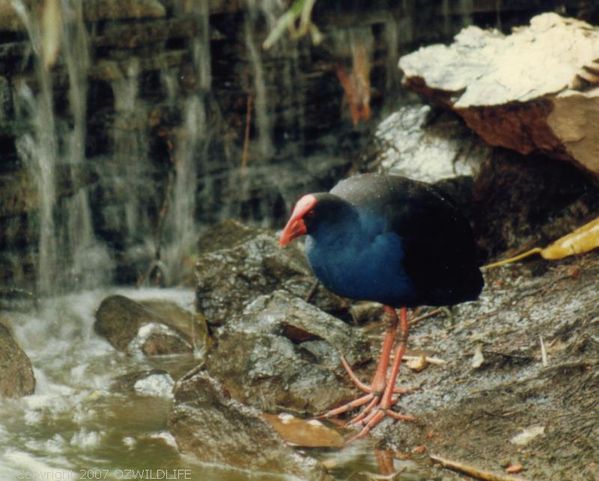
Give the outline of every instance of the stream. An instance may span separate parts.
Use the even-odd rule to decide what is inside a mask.
[[[177,375],[194,366],[199,360],[190,355],[143,357],[128,356],[117,351],[93,331],[95,312],[102,299],[111,294],[121,294],[136,300],[151,299],[169,300],[186,309],[193,309],[194,294],[191,289],[99,289],[43,300],[36,310],[29,312],[6,312],[18,341],[31,358],[37,383],[35,394],[18,399],[1,399],[0,408],[0,480],[168,479],[183,479],[220,481],[271,480],[287,478],[270,474],[246,472],[221,466],[199,463],[190,457],[179,454],[174,439],[166,429],[166,422],[171,403],[171,383],[154,381],[143,386],[136,384],[136,392],[123,392],[114,386],[114,380],[120,376],[149,369],[162,369]],[[332,466],[331,472],[336,479],[364,479],[361,473],[378,471],[377,458],[370,440],[358,442],[340,450],[315,450],[308,453]],[[413,471],[414,463],[398,462]]]

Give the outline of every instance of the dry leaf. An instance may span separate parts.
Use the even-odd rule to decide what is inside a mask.
[[[328,447],[339,448],[344,445],[344,440],[341,434],[334,430],[326,426],[318,420],[305,420],[294,416],[290,414],[282,414],[278,415],[263,413],[263,417],[285,441],[291,444],[303,447]]]
[[[425,355],[421,355],[419,356],[415,356],[407,360],[406,363],[407,367],[416,372],[420,372],[424,370],[429,364],[429,363]]]
[[[506,473],[511,474],[517,474],[523,471],[524,469],[523,465],[519,463],[514,463],[516,464],[510,464],[506,469]]]
[[[560,259],[569,256],[587,252],[595,248],[599,247],[599,217],[554,242],[541,251],[542,257],[549,260]]]
[[[599,247],[599,217],[555,241],[545,248],[536,247],[513,257],[486,265],[485,268],[493,268],[521,260],[535,254],[540,254],[544,259],[551,260],[561,259],[570,256],[585,253]]]
[[[528,444],[535,438],[539,436],[544,434],[545,430],[545,426],[534,425],[536,426],[531,426],[525,429],[520,433],[513,437],[510,441],[511,443],[519,446],[523,446]]]
[[[483,363],[484,361],[484,357],[482,351],[482,346],[478,343],[475,348],[474,354],[471,361],[471,367],[475,369],[479,368]]]

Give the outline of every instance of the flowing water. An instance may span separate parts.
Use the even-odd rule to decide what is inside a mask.
[[[166,421],[172,400],[171,383],[165,381],[140,387],[136,384],[137,392],[125,392],[113,388],[114,380],[122,375],[154,368],[180,372],[195,365],[199,361],[192,356],[134,357],[120,353],[93,332],[94,313],[103,298],[111,294],[122,294],[134,299],[160,299],[169,300],[188,310],[193,308],[194,296],[191,290],[147,289],[95,290],[54,298],[43,302],[33,313],[5,313],[22,348],[30,355],[37,383],[35,394],[16,400],[0,399],[0,480],[10,480],[161,479],[185,479],[213,481],[282,480],[286,477],[239,471],[221,466],[200,464],[191,457],[179,455],[173,438],[166,429]],[[378,465],[369,441],[357,443],[343,450],[311,452],[317,457],[334,463],[333,474],[336,479],[365,479],[356,474],[363,472],[378,472]],[[401,463],[397,466],[414,471],[412,463]]]
[[[12,4],[25,25],[32,46],[35,78],[39,89],[35,92],[23,81],[16,93],[16,115],[31,124],[32,129],[16,140],[17,151],[30,173],[38,193],[40,210],[34,221],[39,230],[37,273],[37,292],[46,295],[73,288],[90,287],[104,282],[110,278],[111,262],[106,248],[96,240],[93,230],[87,190],[81,188],[65,199],[59,198],[60,185],[76,186],[85,166],[86,110],[87,79],[89,63],[87,34],[83,19],[81,0],[66,1],[61,9],[55,0],[47,3],[42,15],[32,14],[21,0],[12,0]],[[50,71],[52,60],[47,46],[53,43],[63,50],[69,87],[68,94],[69,122],[59,121],[56,114],[53,81]],[[70,19],[63,22],[63,17]]]

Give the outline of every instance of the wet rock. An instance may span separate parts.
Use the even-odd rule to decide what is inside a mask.
[[[561,17],[553,13],[545,13],[532,18],[530,26],[515,29],[511,35],[505,36],[497,31],[486,31],[474,26],[463,29],[451,46],[435,45],[421,49],[400,59],[400,67],[405,73],[404,83],[428,99],[446,106],[461,115],[468,125],[489,144],[509,148],[523,154],[542,152],[555,158],[568,160],[599,178],[599,133],[597,120],[599,109],[598,77],[599,29],[580,21]]]
[[[430,183],[459,176],[475,177],[481,164],[490,154],[491,149],[483,142],[455,115],[429,106],[417,104],[403,107],[380,123],[375,134],[381,149],[377,159],[382,171]]]
[[[199,31],[198,22],[188,16],[184,18],[149,20],[142,23],[126,23],[122,24],[117,22],[106,25],[101,34],[94,38],[95,46],[104,47],[128,48],[130,49],[159,44],[167,40],[193,38]],[[223,39],[216,29],[210,31],[211,40]]]
[[[205,347],[207,340],[207,328],[203,318],[183,310],[174,304],[166,301],[148,301],[136,302],[124,296],[114,295],[103,300],[96,314],[95,331],[100,335],[106,338],[116,349],[126,352],[141,352],[148,356],[165,354],[190,353],[194,351],[194,346],[198,348]]]
[[[269,232],[266,230],[248,226],[234,219],[227,219],[212,226],[198,238],[198,250],[200,254],[205,254],[216,251],[233,247],[249,240],[259,234]]]
[[[192,454],[202,462],[221,464],[247,470],[290,475],[302,479],[315,481],[330,479],[322,466],[312,459],[303,457],[286,445],[280,437],[266,421],[262,419],[258,411],[229,398],[222,387],[205,373],[199,372],[183,379],[175,385],[175,404],[168,418],[168,428],[175,438],[181,452]]]
[[[39,194],[36,190],[34,180],[29,172],[23,170],[7,175],[0,175],[0,217],[10,217],[31,212],[39,209]],[[61,198],[72,195],[81,188],[87,185],[93,181],[94,177],[90,171],[79,168],[74,168],[64,165],[57,166],[55,174],[57,178],[56,195]]]
[[[135,391],[139,394],[151,396],[156,396],[168,398],[172,398],[172,390],[175,383],[168,373],[163,373],[154,373],[139,379],[135,382],[134,387]]]
[[[18,397],[26,395],[33,394],[35,387],[35,381],[31,361],[15,341],[8,327],[0,319],[0,397]]]
[[[193,348],[184,338],[171,328],[160,323],[151,322],[142,325],[139,329],[135,338],[133,338],[127,347],[128,351],[133,353],[140,352],[147,356],[165,355],[172,354],[180,354],[192,352]]]
[[[86,0],[83,10],[83,14],[86,21],[95,22],[106,20],[132,19],[143,18],[154,18],[165,17],[166,11],[161,2],[157,0]],[[0,31],[25,31],[25,26],[10,1],[0,1]],[[32,0],[26,0],[22,3],[34,14],[40,14],[42,9],[40,8],[38,3]]]
[[[119,377],[113,383],[113,389],[124,392],[135,392],[142,395],[163,397],[166,398],[171,398],[174,384],[174,380],[167,371],[160,369],[152,369],[127,374]]]
[[[21,31],[25,29],[25,27],[13,7],[12,2],[8,1],[2,1],[0,4],[0,31]]]
[[[36,306],[37,300],[32,292],[23,290],[16,288],[0,288],[0,309],[4,310],[26,312],[33,310]],[[0,255],[0,266],[4,267],[6,266],[2,266],[2,259]],[[22,265],[24,263],[21,259]],[[2,322],[1,317],[0,322]]]
[[[284,410],[314,414],[322,412],[334,405],[350,398],[354,391],[347,381],[345,373],[340,365],[339,355],[343,354],[350,364],[361,364],[371,359],[369,347],[359,331],[284,291],[277,291],[272,294],[260,297],[251,304],[221,333],[217,345],[207,358],[206,365],[211,375],[220,380],[233,397],[245,403],[273,412]]]
[[[138,303],[160,317],[163,321],[167,325],[183,335],[185,339],[190,340],[196,349],[206,348],[210,342],[206,321],[201,314],[189,312],[173,302],[162,300],[149,300],[140,300]]]
[[[196,267],[197,286],[196,297],[198,311],[203,313],[210,324],[221,325],[239,314],[248,303],[260,296],[278,289],[286,290],[299,297],[307,297],[314,285],[315,280],[302,252],[295,245],[285,249],[281,249],[274,234],[268,231],[250,231],[245,227],[235,224],[222,225],[215,230],[215,238],[204,237],[200,242],[208,252],[199,257]],[[336,314],[346,312],[350,302],[334,295],[319,285],[311,299],[314,304],[326,311]],[[221,238],[225,248],[209,251],[219,246]]]
[[[165,17],[166,11],[161,2],[157,0],[88,0],[85,5],[84,12],[84,16],[87,21],[95,22],[103,20],[131,19],[144,18],[154,18]]]

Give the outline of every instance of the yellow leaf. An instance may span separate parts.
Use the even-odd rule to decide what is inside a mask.
[[[543,258],[551,260],[587,252],[595,248],[599,247],[599,217],[554,242],[542,250],[541,254]]]
[[[486,265],[485,268],[494,268],[526,258],[534,254],[540,254],[544,259],[551,260],[561,259],[573,255],[582,254],[599,247],[599,217],[555,241],[547,247],[543,248],[537,247],[516,256]]]

